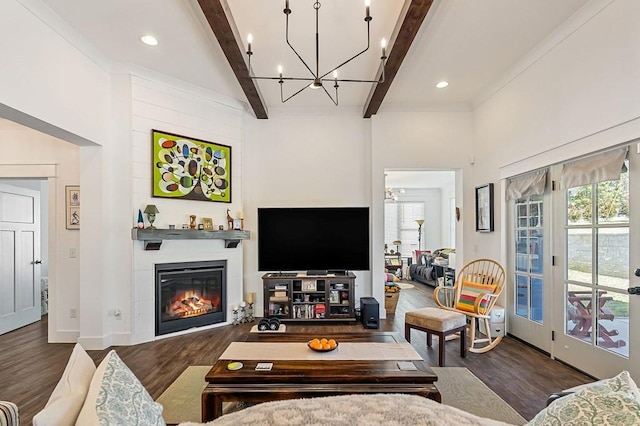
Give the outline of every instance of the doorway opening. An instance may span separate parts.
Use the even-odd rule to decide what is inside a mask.
[[[385,169],[384,243],[385,251],[385,266],[388,272],[394,273],[401,278],[410,279],[410,266],[420,262],[423,252],[433,252],[446,249],[450,252],[455,252],[457,219],[456,210],[456,170],[401,170]]]

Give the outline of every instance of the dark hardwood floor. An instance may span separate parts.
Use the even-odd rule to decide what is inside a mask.
[[[546,399],[550,393],[594,380],[589,377],[508,336],[493,350],[484,354],[469,353],[466,358],[460,358],[458,342],[449,342],[446,346],[446,366],[465,366],[528,420],[544,407]],[[61,375],[74,344],[47,344],[47,317],[41,321],[0,336],[0,400],[14,401],[19,407],[22,424],[30,424],[33,416],[43,408]],[[133,346],[115,347],[100,351],[88,351],[97,365],[110,349],[114,349],[155,399],[190,365],[212,365],[228,344],[250,330],[251,323],[235,326],[225,326]],[[382,321],[380,330],[366,330],[359,324],[289,324],[287,330],[327,336],[332,332],[357,332],[392,331],[404,334],[404,313],[418,307],[433,306],[432,288],[414,282],[415,288],[402,290],[395,314]],[[432,348],[427,348],[423,332],[413,331],[412,343],[419,353],[432,365],[436,366],[438,359],[437,338]]]

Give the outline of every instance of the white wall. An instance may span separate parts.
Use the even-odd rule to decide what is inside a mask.
[[[244,173],[242,135],[242,104],[180,82],[137,72],[130,78],[130,106],[131,139],[122,141],[122,149],[129,150],[124,159],[130,157],[130,179],[122,184],[128,186],[131,201],[123,211],[128,222],[117,229],[129,229],[136,225],[138,209],[143,210],[147,204],[155,204],[159,211],[153,226],[166,229],[170,223],[178,228],[189,222],[189,215],[196,215],[198,224],[203,216],[212,218],[216,227],[220,224],[226,225],[226,209],[230,209],[232,216],[237,217],[237,212],[242,211]],[[165,240],[159,251],[143,251],[142,241],[132,241],[128,233],[127,251],[132,257],[122,259],[129,267],[123,269],[124,275],[118,285],[119,290],[112,297],[112,306],[107,307],[107,316],[116,307],[125,313],[122,320],[110,319],[112,324],[121,324],[119,340],[125,341],[126,333],[131,332],[130,344],[154,340],[155,329],[154,310],[155,285],[154,264],[159,263],[207,260],[227,260],[227,323],[232,320],[231,306],[243,300],[243,246],[247,241],[242,242],[237,248],[224,248],[224,240]],[[152,198],[152,152],[151,133],[153,129],[231,146],[231,180],[232,202],[228,203]],[[122,92],[126,92],[126,79],[122,77]]]
[[[38,2],[27,0],[3,0],[0,4],[0,49],[4,66],[0,67],[0,113],[15,114],[14,119],[28,125],[36,123],[47,127],[49,131],[74,139],[75,143],[104,142],[108,131],[107,121],[110,93],[108,72],[93,59],[89,58],[71,44],[74,35],[55,29],[40,18],[53,22],[59,19]]]
[[[465,233],[465,244],[481,245],[490,257],[504,257],[501,247],[502,235],[499,225],[502,219],[503,198],[499,191],[500,167],[504,177],[554,163],[609,146],[628,141],[640,136],[640,86],[637,81],[640,67],[640,35],[637,24],[640,13],[640,1],[618,0],[611,2],[593,2],[554,34],[527,59],[527,65],[519,64],[517,73],[495,94],[476,109],[473,116],[475,142],[479,148],[475,151],[476,171],[475,184],[494,182],[496,186],[496,232],[489,234]],[[467,199],[472,195],[467,189]]]
[[[271,109],[269,120],[258,120],[248,115],[244,119],[244,134],[243,179],[247,183],[244,188],[245,226],[252,231],[251,240],[243,242],[245,254],[245,291],[255,291],[257,296],[257,314],[262,316],[262,275],[257,268],[257,207],[351,206],[369,206],[371,202],[371,189],[368,177],[370,158],[369,133],[369,121],[363,120],[359,110],[330,110],[325,113],[309,114]],[[356,272],[356,297],[370,295],[371,281],[369,272]],[[295,233],[295,229],[282,231]]]
[[[455,179],[452,185],[441,188],[441,215],[442,219],[441,223],[442,235],[442,247],[449,248],[456,248],[456,240],[451,238],[451,227],[456,227],[455,216],[455,210],[452,214],[451,207],[452,199],[456,206],[455,191]]]

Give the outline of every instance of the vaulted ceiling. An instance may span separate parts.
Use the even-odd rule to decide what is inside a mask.
[[[281,64],[287,77],[307,77],[309,72],[285,43],[285,0],[113,0],[98,2],[82,0],[41,0],[107,59],[116,63],[131,63],[248,103],[258,118],[267,118],[270,108],[324,109],[329,108],[360,108],[365,118],[383,110],[412,110],[471,109],[489,95],[488,89],[516,63],[588,1],[578,0],[371,0],[371,49],[339,70],[339,78],[372,80],[378,77],[380,61],[380,39],[386,38],[389,42],[385,84],[340,83],[338,107],[320,90],[305,90],[282,105],[278,80],[253,80],[247,77],[246,35],[253,34],[251,68],[256,76],[277,76],[277,66]],[[366,43],[365,5],[363,0],[322,0],[319,12],[319,70],[323,74],[361,50]],[[301,56],[315,69],[315,35],[314,0],[290,0],[289,39]],[[287,81],[282,88],[286,97],[308,83]],[[140,42],[140,36],[151,33],[159,40],[158,46],[150,47]],[[450,82],[448,87],[438,90],[435,86],[441,79]],[[331,94],[333,84],[324,83]]]

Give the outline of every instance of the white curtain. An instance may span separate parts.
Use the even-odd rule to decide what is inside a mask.
[[[626,158],[629,146],[625,146],[591,156],[581,159],[564,163],[560,183],[562,189],[566,189],[579,186],[606,181],[619,179],[622,167]]]
[[[547,169],[546,169],[528,173],[523,175],[508,179],[506,191],[506,200],[508,201],[514,199],[525,198],[529,196],[543,194],[545,189],[546,183]]]

